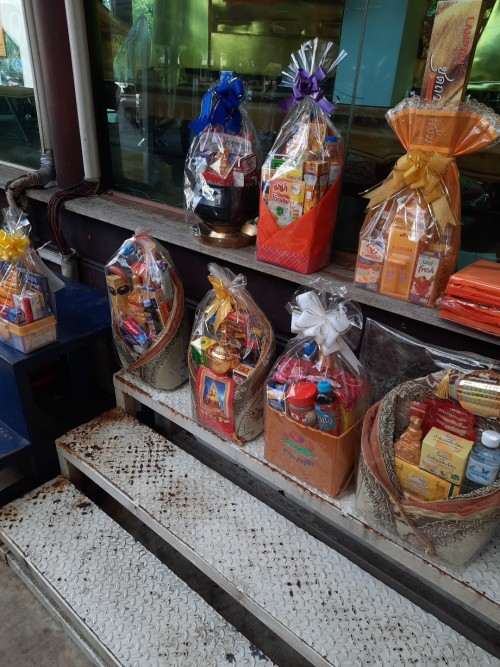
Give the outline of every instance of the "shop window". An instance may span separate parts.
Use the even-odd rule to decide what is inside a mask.
[[[27,36],[22,11],[22,0],[0,1],[0,160],[6,162],[36,169],[40,167],[40,142],[33,86],[33,76],[30,59]]]
[[[290,55],[302,42],[315,36],[333,40],[349,52],[328,92],[337,103],[335,121],[346,140],[348,153],[335,247],[355,252],[365,201],[358,195],[387,175],[402,149],[385,120],[385,111],[407,95],[419,92],[437,0],[186,0],[179,2],[164,0],[95,0],[92,37],[100,41],[102,106],[100,115],[107,128],[112,187],[119,192],[181,208],[184,160],[192,137],[188,125],[199,113],[201,97],[221,69],[235,70],[247,83],[248,107],[266,153],[284,117],[276,103],[289,92],[280,85],[282,69],[288,64]],[[461,158],[464,233],[463,250],[491,257],[500,252],[499,198],[500,178],[499,148]],[[470,82],[470,94],[500,111],[500,42],[497,37],[500,21],[500,0],[485,1],[486,10]]]

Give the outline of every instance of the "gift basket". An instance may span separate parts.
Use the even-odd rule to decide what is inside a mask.
[[[272,370],[266,386],[265,429],[265,459],[330,496],[337,496],[345,489],[354,476],[360,439],[360,424],[368,404],[368,386],[362,366],[352,351],[358,341],[362,326],[362,316],[357,306],[345,298],[342,292],[333,293],[323,284],[317,283],[315,288],[301,288],[294,296],[289,306],[292,316],[292,331],[299,335],[292,339]]]
[[[256,437],[263,429],[264,386],[275,351],[275,341],[272,326],[246,289],[246,278],[242,275],[235,276],[229,269],[209,263],[209,280],[213,287],[202,300],[197,309],[191,338],[189,360],[193,410],[198,422],[226,438],[241,444]]]
[[[234,72],[222,71],[220,77],[203,97],[201,115],[189,125],[195,134],[186,159],[184,175],[184,190],[186,217],[194,232],[205,243],[227,247],[238,247],[255,241],[255,219],[258,212],[259,182],[262,159],[261,152],[255,129],[248,114],[242,106],[245,94],[243,82]]]
[[[334,232],[344,158],[343,141],[331,118],[334,106],[325,96],[324,87],[333,77],[336,67],[347,54],[343,51],[339,54],[334,44],[316,38],[303,44],[298,52],[292,54],[291,63],[283,75],[283,85],[291,85],[293,92],[284,105],[288,113],[262,169],[261,187],[257,241],[257,259],[289,268],[304,274],[315,272],[329,263],[332,237]]]
[[[397,360],[385,370],[386,375],[393,375],[393,387],[369,410],[364,418],[356,498],[358,508],[388,530],[397,534],[416,548],[460,566],[476,555],[489,539],[500,521],[500,480],[497,476],[500,464],[500,366],[493,361],[476,355],[446,351],[440,348],[430,348],[382,325],[367,322],[361,358],[367,353],[375,360],[372,368],[367,367],[367,376],[375,383],[387,359]],[[425,375],[414,375],[417,379],[405,379],[420,364]]]
[[[25,213],[21,210],[10,208],[3,212],[4,217],[3,226],[0,232],[0,340],[22,352],[28,353],[57,340],[57,326],[54,293],[65,285],[43,263],[30,245],[29,235],[31,227]]]
[[[368,198],[367,214],[360,232],[355,277],[356,286],[428,307],[434,307],[456,265],[460,242],[461,209],[459,174],[455,159],[492,145],[500,140],[500,117],[487,107],[473,100],[462,101],[466,90],[468,67],[471,61],[474,32],[478,28],[481,2],[440,2],[433,29],[421,96],[415,96],[404,100],[385,114],[388,122],[407,152],[398,160],[388,179],[363,195]],[[454,40],[446,39],[446,34],[454,34]]]
[[[105,266],[106,279],[111,309],[113,339],[122,367],[128,371],[134,372],[146,383],[158,389],[172,390],[188,378],[187,359],[186,351],[189,339],[189,327],[185,312],[183,286],[166,250],[145,232],[139,232],[125,241]]]

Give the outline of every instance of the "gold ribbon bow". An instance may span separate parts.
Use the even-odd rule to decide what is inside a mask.
[[[206,307],[205,314],[207,321],[216,312],[216,316],[214,326],[214,330],[216,333],[220,325],[226,318],[229,313],[232,309],[232,297],[229,291],[223,282],[219,279],[210,275],[208,278],[212,285],[215,293],[215,298],[207,308]]]
[[[438,153],[414,150],[399,158],[389,178],[373,190],[363,195],[369,199],[368,208],[375,206],[395,195],[406,187],[416,190],[424,199],[427,204],[431,207],[435,218],[442,232],[444,232],[448,224],[456,225],[456,219],[450,207],[449,201],[442,183],[442,177],[453,158],[446,157]]]
[[[0,260],[7,261],[16,261],[24,256],[30,243],[29,238],[15,233],[9,234],[4,230],[0,230]]]

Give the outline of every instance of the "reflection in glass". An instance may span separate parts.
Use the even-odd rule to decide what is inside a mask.
[[[188,123],[199,115],[201,98],[222,69],[235,70],[245,82],[249,110],[266,156],[284,117],[276,103],[289,92],[281,86],[281,71],[289,62],[290,54],[306,40],[315,37],[331,39],[348,52],[329,93],[338,104],[333,120],[346,140],[347,160],[334,247],[356,252],[366,202],[358,194],[377,183],[386,176],[404,150],[386,122],[385,112],[406,96],[419,92],[436,8],[436,0],[196,0],[106,0],[97,0],[98,24],[96,35],[100,38],[113,182],[115,190],[181,208],[184,161],[192,138]],[[498,184],[500,180],[499,147],[458,159],[461,175],[463,214],[463,250],[500,255],[500,237]],[[485,12],[470,84],[470,94],[499,111],[500,93],[498,84],[500,0],[485,0]]]
[[[33,80],[26,32],[22,12],[22,0],[11,0],[0,3],[0,160],[37,169],[40,165],[40,143],[33,87]]]

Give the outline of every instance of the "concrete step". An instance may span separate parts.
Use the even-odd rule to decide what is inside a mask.
[[[279,514],[272,509],[123,411],[117,408],[70,432],[57,441],[62,466],[68,476],[75,469],[93,481],[233,597],[307,660],[319,667],[430,665],[500,665],[500,661]]]
[[[251,667],[264,667],[273,663],[269,660],[163,564],[68,481],[60,477],[6,506],[0,512],[0,539],[8,549],[8,561],[26,583],[63,624],[78,644],[96,665],[119,667],[219,667],[233,664]]]
[[[118,404],[133,415],[139,403],[151,409],[170,425],[178,426],[193,434],[206,450],[205,458],[209,461],[212,453],[245,470],[249,476],[263,481],[269,487],[275,488],[295,505],[299,513],[304,509],[310,514],[311,524],[318,517],[324,523],[326,532],[330,526],[353,542],[362,547],[369,563],[376,569],[376,557],[381,563],[382,571],[388,563],[404,574],[405,584],[415,581],[415,588],[427,588],[427,597],[432,594],[436,599],[436,604],[457,606],[476,624],[481,621],[484,636],[489,637],[500,634],[500,579],[498,565],[500,554],[500,530],[496,533],[477,558],[464,566],[459,567],[426,555],[410,544],[363,515],[356,507],[354,489],[338,498],[332,498],[314,489],[302,481],[276,467],[264,458],[264,436],[260,437],[242,447],[221,438],[196,422],[193,417],[189,382],[173,391],[156,390],[126,371],[120,371],[113,377]]]

